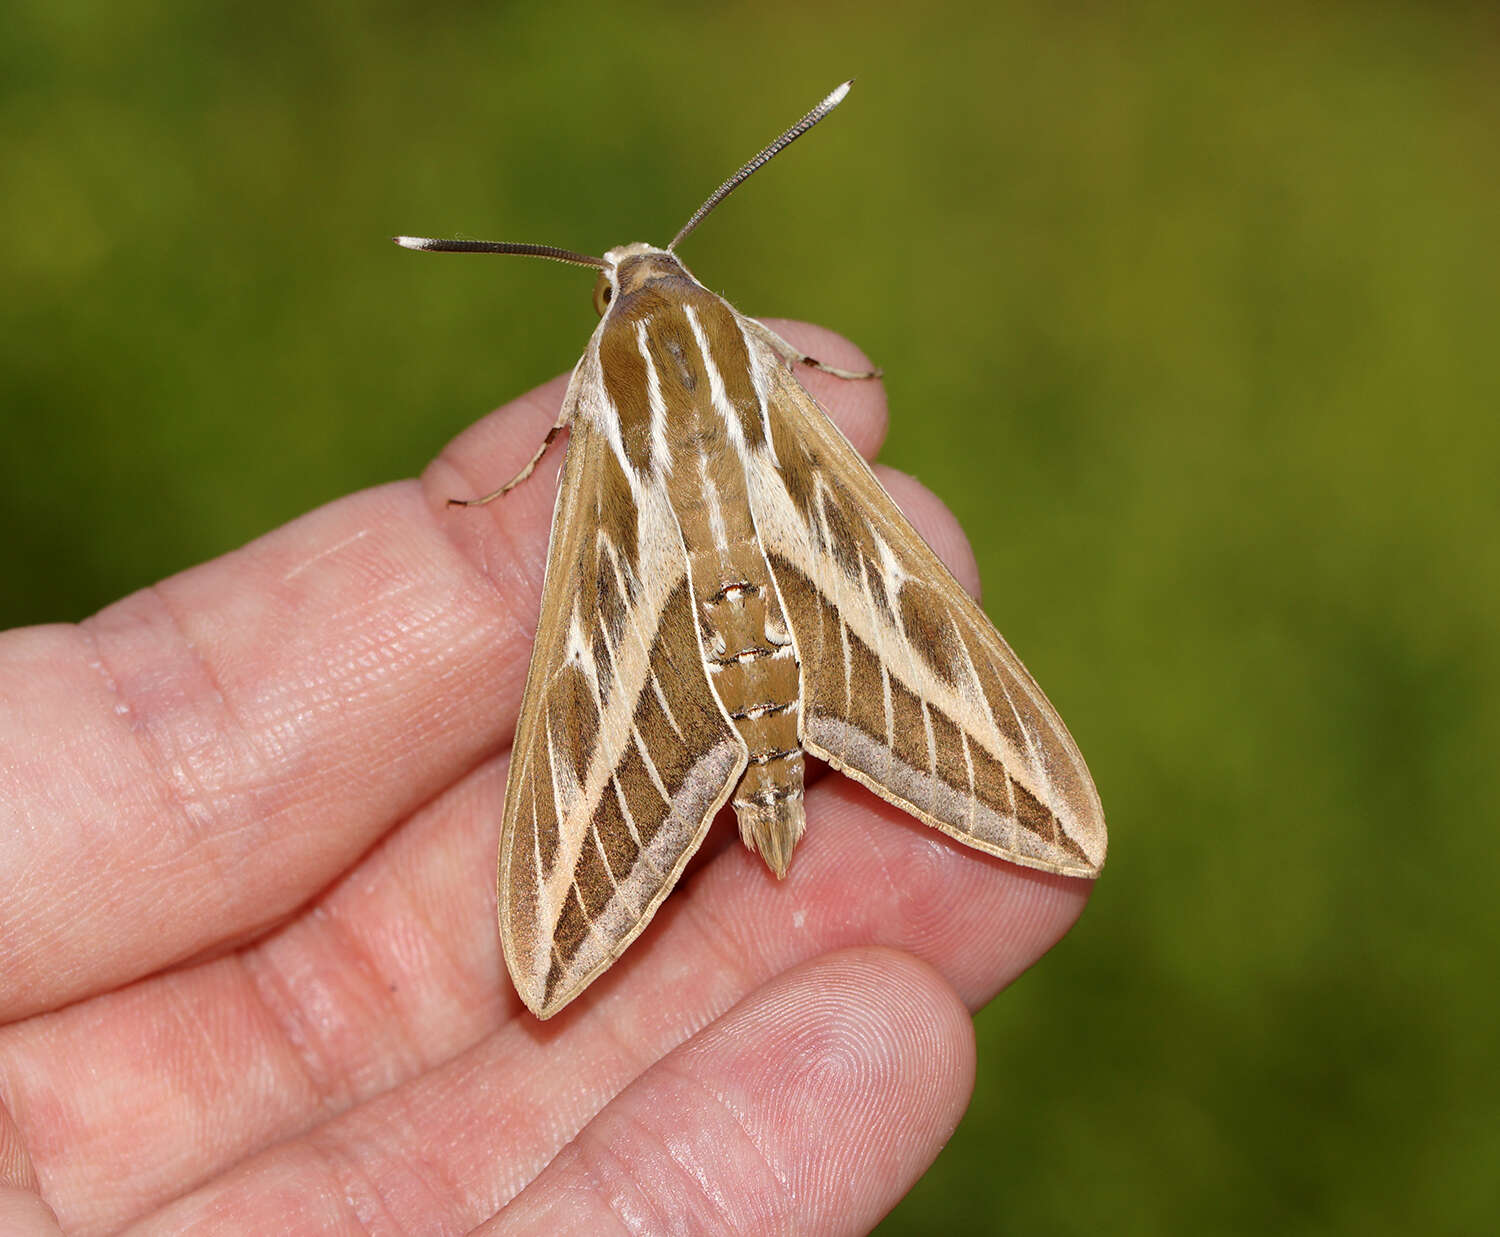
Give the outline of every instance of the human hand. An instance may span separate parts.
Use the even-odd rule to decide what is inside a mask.
[[[507,758],[535,626],[560,443],[525,484],[481,511],[448,509],[446,499],[484,492],[515,471],[556,416],[561,378],[489,416],[452,443],[421,477],[339,499],[240,549],[127,598],[76,627],[40,627],[0,635],[0,1192],[0,1233],[98,1232],[125,1228],[246,1232],[867,1232],[910,1188],[952,1133],[968,1100],[974,1069],[971,1014],[1051,947],[1081,911],[1090,883],[1019,868],[954,843],[833,773],[808,789],[808,830],[782,883],[720,822],[646,933],[569,1008],[543,1024],[522,1008],[501,963],[495,926],[495,857]],[[806,370],[801,379],[862,451],[872,456],[885,429],[881,388]],[[968,588],[977,578],[965,541],[936,499],[906,477],[881,469],[882,481]],[[853,369],[864,364],[848,344],[814,328],[779,327],[812,354]]]

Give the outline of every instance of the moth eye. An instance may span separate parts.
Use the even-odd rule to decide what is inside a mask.
[[[594,289],[594,305],[598,314],[602,316],[613,299],[614,290],[606,274],[601,274]]]

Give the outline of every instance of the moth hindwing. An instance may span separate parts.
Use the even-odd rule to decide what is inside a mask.
[[[521,998],[542,1019],[571,1002],[645,927],[726,802],[732,801],[743,838],[781,877],[804,830],[804,754],[813,754],[959,842],[1028,867],[1094,877],[1105,861],[1106,833],[1100,803],[1084,761],[1056,712],[979,608],[907,522],[865,462],[793,376],[792,365],[817,363],[698,283],[672,251],[712,207],[844,99],[847,82],[725,182],[665,249],[635,242],[596,258],[542,245],[396,238],[418,250],[531,254],[598,268],[599,323],[574,371],[553,433],[570,428],[548,555],[538,630],[512,751],[499,860],[499,920],[504,955]],[[530,473],[533,462],[487,502]]]

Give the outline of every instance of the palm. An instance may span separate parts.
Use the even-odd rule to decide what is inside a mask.
[[[47,1232],[38,1192],[70,1232],[109,1231],[140,1220],[170,1231],[201,1223],[233,1231],[465,1231],[483,1224],[544,1233],[611,1225],[631,1231],[867,1231],[923,1171],[962,1114],[973,1071],[968,1014],[1050,947],[1081,910],[1087,884],[1021,870],[956,846],[832,775],[809,791],[809,833],[784,884],[720,828],[648,933],[574,1006],[544,1025],[521,1009],[498,957],[492,877],[507,755],[534,626],[556,462],[484,513],[445,511],[444,498],[490,489],[554,416],[562,385],[554,382],[487,419],[457,441],[422,478],[336,501],[236,552],[128,598],[77,628],[36,628],[0,636],[0,698],[4,699],[0,914],[0,1230]],[[884,425],[878,390],[804,376],[859,447],[873,453]],[[897,476],[890,488],[964,580],[975,578],[961,539],[932,497]],[[791,328],[821,356],[850,355],[848,345]]]

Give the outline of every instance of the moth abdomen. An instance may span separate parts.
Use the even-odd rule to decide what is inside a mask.
[[[748,848],[759,853],[779,879],[784,877],[796,845],[805,831],[805,814],[803,796],[804,758],[800,747],[792,750],[778,749],[763,754],[763,759],[752,758],[735,793],[733,801],[742,838]]]

